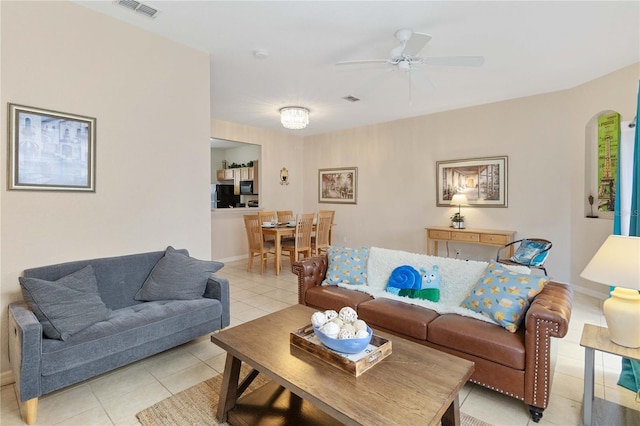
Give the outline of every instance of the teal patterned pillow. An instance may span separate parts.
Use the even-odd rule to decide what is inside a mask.
[[[491,261],[474,287],[461,304],[461,306],[482,314],[494,320],[510,332],[516,332],[532,300],[543,288],[550,279],[546,276],[521,274],[514,272],[499,264]]]
[[[368,277],[367,274],[367,267],[369,255],[369,247],[351,248],[330,246],[327,251],[328,261],[328,268],[324,285],[336,285],[340,283],[345,283],[355,285],[367,284]]]

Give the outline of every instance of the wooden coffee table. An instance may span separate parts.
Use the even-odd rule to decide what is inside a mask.
[[[420,424],[437,425],[441,419],[443,425],[460,425],[458,393],[472,374],[474,367],[472,362],[375,330],[375,334],[393,341],[393,353],[357,378],[297,348],[290,347],[290,332],[309,324],[314,309],[299,304],[288,308],[212,335],[211,341],[227,351],[226,362],[217,414],[218,421],[233,424],[278,424],[289,415],[298,420],[294,424],[299,424],[301,416],[308,415],[316,419],[303,422],[307,424],[362,424],[371,425]],[[274,382],[244,397],[239,397],[259,372]],[[255,369],[239,384],[241,362]],[[257,400],[273,405],[256,414],[255,404]],[[283,407],[282,400],[289,402],[289,407]]]

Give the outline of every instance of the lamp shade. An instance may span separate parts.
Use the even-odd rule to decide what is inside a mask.
[[[455,194],[452,198],[450,202],[450,205],[459,205],[457,206],[463,205],[467,205],[468,201],[466,195],[462,194]]]
[[[285,128],[290,129],[297,130],[305,128],[309,122],[309,112],[308,108],[292,106],[290,107],[285,107],[280,109],[281,119],[281,123]]]
[[[638,290],[640,289],[640,237],[636,237],[616,235],[610,235],[605,241],[581,274],[581,277],[601,284]]]

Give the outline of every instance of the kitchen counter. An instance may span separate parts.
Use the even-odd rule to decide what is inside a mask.
[[[255,214],[260,211],[264,209],[260,207],[237,207],[235,208],[212,208],[211,211],[212,214],[231,214],[235,213],[250,214]]]

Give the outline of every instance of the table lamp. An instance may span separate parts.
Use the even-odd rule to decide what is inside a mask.
[[[640,348],[640,295],[638,291],[640,287],[640,237],[610,235],[605,241],[583,271],[580,277],[602,284],[615,287],[611,293],[611,297],[604,302],[603,310],[612,341],[619,345],[631,348]]]
[[[458,213],[458,217],[461,219],[462,217],[460,213],[461,212],[460,207],[462,204],[467,205],[468,201],[465,195],[463,194],[454,194],[450,202],[450,205],[457,205],[459,209]],[[461,225],[460,228],[464,228],[464,224]]]

